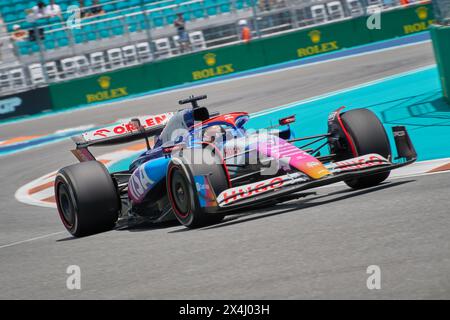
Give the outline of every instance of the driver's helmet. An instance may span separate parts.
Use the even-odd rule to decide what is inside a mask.
[[[203,141],[206,142],[210,143],[221,142],[223,138],[224,133],[225,133],[223,128],[219,125],[215,125],[207,128],[203,131]]]

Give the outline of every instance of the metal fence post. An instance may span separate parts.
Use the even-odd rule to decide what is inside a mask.
[[[261,38],[261,34],[259,26],[259,16],[257,10],[256,4],[256,0],[251,0],[253,15],[254,20],[255,24],[255,28],[256,34],[258,38]]]
[[[152,53],[153,56],[152,38],[151,29],[152,25],[150,20],[147,14],[147,10],[145,9],[144,0],[140,0],[140,4],[142,12],[144,15],[145,24],[147,36],[147,39],[149,43],[150,48],[150,52]]]
[[[299,24],[298,20],[297,11],[294,4],[294,0],[286,0],[286,2],[289,8],[289,11],[291,15],[293,29],[295,29],[299,28]]]
[[[48,85],[49,82],[49,79],[45,64],[46,62],[44,52],[45,48],[43,47],[36,21],[33,24],[34,35],[39,47],[39,56],[40,62],[42,66],[43,73],[45,81]],[[44,29],[44,33],[45,35],[45,31]]]

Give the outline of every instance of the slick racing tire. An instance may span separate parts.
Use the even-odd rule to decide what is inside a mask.
[[[78,237],[87,236],[107,231],[112,230],[117,222],[120,208],[120,202],[116,187],[114,182],[104,165],[95,161],[91,161],[74,165],[61,169],[56,176],[55,185],[55,195],[58,211],[61,219],[65,227],[73,236]]]
[[[391,149],[389,140],[383,125],[378,118],[372,111],[365,109],[355,109],[341,115],[341,119],[356,149],[358,156],[361,156],[373,153],[381,155],[387,159],[391,159]],[[390,176],[390,171],[372,175],[345,181],[348,186],[354,189],[362,189],[375,186],[383,182]]]
[[[223,213],[207,212],[206,208],[202,206],[197,185],[193,177],[208,176],[210,184],[215,194],[218,195],[229,187],[229,182],[221,156],[212,152],[209,148],[203,149],[199,148],[197,149],[188,149],[185,155],[173,157],[167,169],[167,189],[170,203],[176,217],[181,224],[189,228],[197,228],[218,223],[222,221],[224,217]],[[201,161],[192,161],[192,159],[203,159],[201,155],[202,152],[209,154],[215,159],[214,164],[208,164]]]

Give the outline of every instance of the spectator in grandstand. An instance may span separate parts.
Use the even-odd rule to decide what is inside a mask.
[[[27,31],[22,29],[20,25],[17,24],[13,26],[13,31],[11,35],[11,40],[14,42],[20,42],[25,41],[28,35],[28,33]]]
[[[84,0],[79,0],[80,17],[82,18],[89,17],[89,9],[86,8],[84,2]]]
[[[270,11],[272,9],[273,1],[274,0],[261,0],[259,3],[260,10],[263,11]]]
[[[43,19],[47,17],[45,4],[41,1],[39,1],[36,6],[28,10],[27,11],[28,14],[26,18],[28,22],[34,23],[38,20]],[[33,28],[29,30],[29,40],[32,41],[36,41],[37,37],[36,39],[35,29]],[[45,38],[44,33],[44,29],[42,28],[37,28],[39,39],[42,40]]]
[[[46,8],[46,6],[44,2],[43,1],[39,1],[31,10],[32,10],[32,12],[34,20],[42,19],[47,17]]]
[[[180,46],[180,52],[183,53],[189,50],[190,49],[189,38],[187,33],[186,30],[185,24],[186,24],[182,13],[178,13],[177,15],[177,19],[175,20],[174,25],[176,27],[179,40],[178,39]]]
[[[46,6],[46,15],[50,17],[59,17],[62,19],[61,9],[59,5],[55,3],[55,0],[50,0],[50,4]]]
[[[84,0],[79,0],[80,13],[82,18],[92,17],[100,15],[103,15],[105,12],[102,6],[99,2],[98,0],[93,0],[93,4],[89,7],[85,7],[84,2]]]
[[[251,40],[252,34],[250,27],[248,25],[247,21],[243,19],[239,21],[239,25],[241,33],[241,40],[246,43],[247,43]]]
[[[102,7],[98,0],[94,0],[92,5],[88,11],[87,15],[91,17],[94,16],[103,15],[105,12]]]

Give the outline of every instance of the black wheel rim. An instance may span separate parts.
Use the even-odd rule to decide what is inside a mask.
[[[174,170],[172,177],[171,190],[175,204],[178,210],[182,215],[186,215],[189,213],[190,209],[189,188],[188,183],[185,177],[179,170]]]
[[[75,212],[71,197],[68,189],[66,185],[62,183],[59,187],[58,197],[59,205],[62,215],[62,217],[65,221],[68,227],[72,227],[74,225],[75,221]]]

